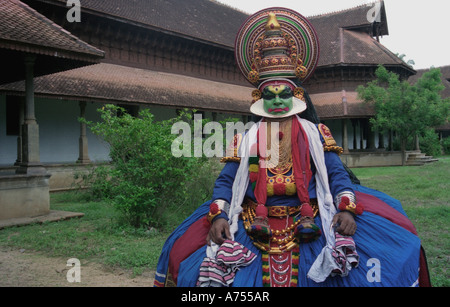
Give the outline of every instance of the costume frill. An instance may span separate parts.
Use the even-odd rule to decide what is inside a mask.
[[[328,275],[318,281],[311,277],[314,273],[311,266],[319,270],[327,265],[320,261],[334,237],[330,239],[327,235],[322,235],[316,241],[299,244],[298,282],[296,286],[351,287],[370,287],[375,286],[394,287],[431,286],[424,252],[415,228],[404,211],[399,201],[381,192],[351,182],[348,176],[342,175],[344,183],[355,192],[357,201],[364,205],[364,213],[356,217],[357,230],[353,238],[359,259],[359,265],[343,276]],[[179,287],[192,287],[197,286],[202,265],[211,252],[206,243],[206,237],[209,231],[204,219],[208,213],[211,200],[203,204],[170,235],[164,245],[159,260],[155,277],[155,287],[169,286],[173,282]],[[241,248],[256,255],[251,262],[233,271],[233,280],[226,285],[236,287],[263,287],[263,267],[262,252],[255,246],[244,228],[242,220],[234,219],[233,242],[238,242]],[[233,182],[239,167],[239,163],[231,162],[226,164],[216,184],[214,199],[220,196],[220,186],[228,181]],[[347,174],[337,154],[329,152],[324,154],[326,166],[334,164],[339,173]],[[322,233],[329,233],[329,221],[324,219],[322,212],[315,219],[315,224],[322,229]],[[316,194],[317,184],[313,179],[309,186],[310,194]],[[280,202],[281,198],[271,197],[268,201]],[[335,192],[339,187],[331,187],[331,192]],[[250,188],[246,194],[251,194]]]

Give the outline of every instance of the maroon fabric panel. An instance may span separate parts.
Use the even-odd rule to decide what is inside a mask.
[[[411,232],[417,236],[417,232],[411,221],[404,215],[390,206],[380,199],[372,195],[367,194],[356,191],[355,193],[358,203],[362,203],[364,207],[364,211],[370,212],[383,217],[400,226]]]
[[[188,257],[197,250],[202,247],[206,244],[206,238],[209,231],[210,227],[205,226],[204,217],[192,224],[182,236],[176,240],[171,250],[169,258],[169,271],[172,275],[173,281],[177,284],[177,279],[180,263]]]

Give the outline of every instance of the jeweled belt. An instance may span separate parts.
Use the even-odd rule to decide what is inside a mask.
[[[300,212],[301,208],[301,205],[297,206],[267,206],[268,212],[268,216],[271,217],[281,217],[292,216],[296,215]],[[244,201],[243,205],[242,205],[244,209],[249,209],[253,211],[257,206],[258,204],[249,199],[246,198]],[[314,216],[316,216],[318,212],[318,205],[316,199],[312,199],[310,203],[312,207],[314,212]]]
[[[261,250],[270,254],[278,254],[290,251],[298,246],[298,244],[293,234],[294,229],[302,220],[294,217],[301,211],[301,206],[267,206],[269,218],[272,217],[286,217],[293,216],[293,223],[285,229],[279,230],[271,230],[272,234],[270,239],[264,243],[257,238],[250,237],[254,240],[254,245]],[[240,216],[243,221],[244,227],[248,231],[255,220],[256,214],[255,210],[258,204],[249,199],[246,198],[242,205],[243,209]],[[315,216],[319,213],[317,201],[314,199],[310,202]],[[285,238],[279,239],[278,235],[283,235]],[[274,243],[279,246],[273,246]]]

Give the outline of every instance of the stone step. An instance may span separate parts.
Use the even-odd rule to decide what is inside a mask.
[[[425,165],[423,164],[439,161],[431,156],[428,156],[425,154],[418,151],[413,151],[415,152],[407,152],[407,159],[405,165],[412,166],[418,166]]]

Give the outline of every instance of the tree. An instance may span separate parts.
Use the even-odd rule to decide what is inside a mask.
[[[166,212],[177,210],[185,203],[192,199],[196,200],[203,194],[196,184],[199,180],[205,159],[201,158],[175,157],[171,151],[171,146],[176,136],[171,133],[172,126],[176,122],[182,120],[184,115],[170,120],[156,121],[148,109],[141,110],[138,117],[131,116],[122,108],[112,105],[107,105],[100,110],[102,120],[98,122],[89,122],[84,120],[89,126],[92,132],[100,137],[109,144],[111,162],[109,166],[100,166],[94,169],[91,180],[91,186],[92,192],[103,198],[110,199],[115,208],[121,213],[122,220],[135,227],[156,228],[164,228],[168,222]],[[194,186],[197,195],[192,195]]]
[[[400,80],[398,75],[389,71],[384,67],[380,65],[376,71],[376,75],[377,79],[368,83],[367,86],[359,86],[357,90],[359,98],[365,102],[373,104],[375,109],[375,116],[369,120],[372,125],[372,129],[382,132],[394,131],[400,138],[402,155],[402,165],[405,165],[406,149],[406,144],[409,137],[417,135],[423,135],[430,128],[434,128],[445,123],[449,119],[450,99],[442,99],[440,93],[444,88],[441,79],[441,73],[439,69],[432,68],[421,77],[415,84],[411,84],[406,81]]]

